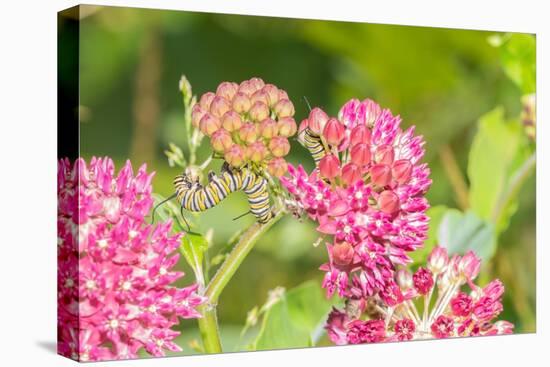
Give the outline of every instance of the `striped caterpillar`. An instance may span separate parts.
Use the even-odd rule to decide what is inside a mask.
[[[303,133],[303,141],[305,146],[311,154],[315,162],[316,167],[319,163],[319,162],[326,154],[325,148],[321,140],[321,137],[317,135],[308,127],[306,127]]]
[[[266,179],[258,175],[253,171],[246,167],[239,169],[233,169],[224,163],[220,177],[211,171],[208,175],[208,183],[203,186],[198,181],[194,181],[189,174],[178,175],[174,180],[174,184],[177,198],[182,208],[186,209],[193,212],[202,212],[215,206],[223,200],[231,193],[242,189],[247,196],[250,207],[250,212],[256,217],[258,222],[265,223],[272,218],[272,213],[269,201],[269,194],[267,188],[268,184]]]

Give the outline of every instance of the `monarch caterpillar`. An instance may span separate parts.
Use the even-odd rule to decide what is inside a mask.
[[[320,136],[316,135],[308,126],[304,131],[304,135],[303,139],[305,147],[309,150],[314,160],[317,166],[319,162],[326,154],[325,147],[324,147]]]
[[[208,183],[203,186],[197,181],[193,181],[189,174],[178,175],[174,180],[175,194],[181,206],[181,207],[193,212],[200,212],[214,207],[227,197],[230,193],[241,190],[247,195],[251,213],[255,216],[260,223],[265,223],[271,219],[272,215],[271,208],[269,202],[269,194],[267,188],[268,184],[266,179],[248,168],[244,167],[238,170],[229,168],[228,164],[224,164],[220,177],[211,171],[208,175]]]

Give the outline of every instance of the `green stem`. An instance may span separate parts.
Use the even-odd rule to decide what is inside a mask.
[[[531,170],[535,168],[536,164],[536,152],[533,152],[531,156],[527,159],[512,178],[506,190],[500,196],[496,206],[493,212],[492,219],[493,223],[497,226],[505,209],[508,205],[510,200],[515,196],[525,180],[530,176]]]
[[[217,320],[216,307],[208,303],[203,305],[197,310],[202,313],[202,317],[198,319],[198,323],[201,336],[205,352],[210,353],[221,353],[222,349]]]
[[[199,308],[203,316],[199,321],[199,327],[205,350],[208,353],[221,353],[222,349],[217,321],[217,315],[216,308],[219,297],[225,287],[231,279],[245,258],[252,249],[260,237],[265,233],[277,222],[281,219],[286,212],[285,210],[279,210],[274,215],[266,224],[254,223],[241,237],[220,267],[210,282],[206,290],[205,295],[208,299],[208,303]]]

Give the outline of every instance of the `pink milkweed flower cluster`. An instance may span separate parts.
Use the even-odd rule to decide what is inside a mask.
[[[419,162],[424,154],[422,137],[414,135],[414,127],[404,130],[400,129],[401,119],[371,100],[359,101],[354,99],[346,103],[341,109],[337,118],[331,118],[319,108],[314,108],[307,119],[300,124],[300,137],[305,132],[311,136],[317,136],[324,149],[317,168],[310,175],[301,167],[289,166],[289,175],[280,179],[299,206],[314,220],[318,222],[318,232],[332,237],[327,244],[329,261],[320,268],[326,272],[323,284],[329,297],[336,291],[340,297],[361,299],[387,291],[395,286],[394,277],[395,265],[411,262],[408,253],[421,247],[426,237],[428,226],[426,211],[429,206],[424,194],[431,184],[428,165]]]
[[[145,165],[134,175],[129,161],[116,176],[113,161],[108,158],[93,158],[88,166],[83,159],[78,159],[73,165],[68,159],[60,160],[58,166],[58,350],[62,355],[82,361],[135,358],[142,349],[154,356],[163,356],[165,350],[180,351],[173,339],[180,334],[170,328],[179,323],[178,318],[196,318],[201,316],[194,308],[204,302],[204,298],[196,294],[197,284],[181,289],[172,284],[184,274],[174,270],[179,255],[170,255],[178,248],[181,235],[171,235],[171,222],[165,222],[154,226],[146,223],[145,218],[153,205],[151,181],[154,174],[147,174]]]
[[[512,333],[513,325],[506,321],[493,321],[503,310],[501,301],[504,290],[502,283],[498,280],[494,280],[482,288],[473,283],[479,272],[481,260],[471,251],[462,256],[454,255],[450,259],[445,248],[437,247],[429,255],[426,267],[419,267],[413,275],[407,270],[399,270],[396,275],[397,281],[393,287],[367,300],[348,300],[345,310],[334,309],[329,316],[326,328],[330,340],[338,345],[422,339],[508,334]],[[464,287],[470,288],[466,293]]]

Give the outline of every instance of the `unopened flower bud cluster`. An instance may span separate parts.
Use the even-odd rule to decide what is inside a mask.
[[[284,158],[289,152],[290,148],[289,138],[296,133],[297,127],[294,118],[294,106],[290,101],[286,92],[271,84],[267,84],[258,77],[243,81],[239,84],[232,82],[224,82],[219,85],[215,93],[208,92],[201,96],[200,101],[193,107],[192,116],[192,124],[204,134],[210,138],[212,149],[224,158],[227,163],[233,167],[239,168],[245,165],[251,165],[255,167],[266,168],[271,175],[278,177],[287,172],[287,164]]]

